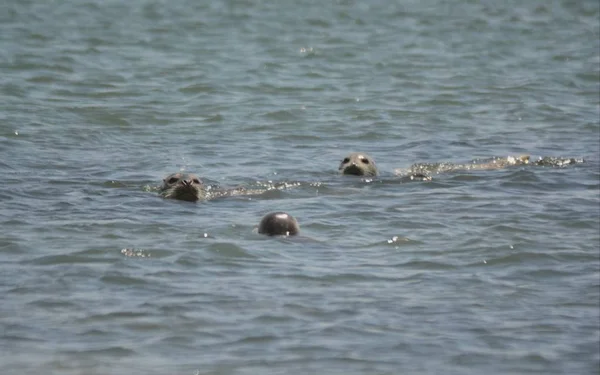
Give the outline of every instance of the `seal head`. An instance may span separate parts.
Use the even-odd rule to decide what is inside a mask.
[[[284,212],[273,212],[264,216],[261,221],[258,228],[258,233],[271,236],[280,235],[291,236],[299,233],[299,225],[296,219],[292,216]]]
[[[376,165],[372,157],[364,153],[355,152],[348,155],[342,160],[338,169],[344,175],[371,176],[376,176],[378,172]]]
[[[206,195],[202,181],[195,174],[179,173],[174,173],[163,179],[163,183],[160,189],[161,194],[164,198],[175,199],[194,202],[205,199]]]

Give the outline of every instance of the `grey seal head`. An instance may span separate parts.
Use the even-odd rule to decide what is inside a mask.
[[[202,181],[195,174],[181,173],[173,173],[164,178],[160,191],[161,195],[165,198],[175,199],[194,202],[206,199],[206,193]]]
[[[369,154],[359,152],[355,152],[346,156],[341,162],[338,168],[341,174],[346,175],[369,176],[375,176],[378,174],[378,170],[373,158],[368,155]]]
[[[297,221],[293,216],[283,212],[273,212],[264,216],[261,221],[258,228],[258,233],[265,234],[270,236],[281,235],[291,236],[299,233],[299,225]]]

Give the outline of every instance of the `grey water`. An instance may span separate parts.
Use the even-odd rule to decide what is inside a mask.
[[[600,370],[600,5],[597,0],[307,1],[224,0],[198,1],[3,0],[0,11],[0,374],[93,374],[598,374]],[[168,173],[190,171],[221,187],[263,188],[265,193],[193,203],[161,199],[155,189]],[[457,170],[432,175],[433,181],[405,181],[392,172],[419,163],[462,163],[523,154],[539,157],[575,158],[583,162],[561,166],[523,165],[494,170]],[[268,238],[255,233],[262,215],[283,210],[298,218],[302,232],[299,238]],[[337,175],[338,162],[350,151],[368,152],[377,162],[382,174],[373,180]]]

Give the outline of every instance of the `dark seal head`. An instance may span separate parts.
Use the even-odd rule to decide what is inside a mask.
[[[368,155],[364,153],[355,152],[348,155],[342,160],[338,169],[342,174],[346,175],[369,176],[376,176],[378,172],[376,165],[373,159]]]
[[[270,236],[281,235],[291,236],[299,233],[299,225],[296,219],[292,216],[284,212],[273,212],[264,216],[261,221],[258,228],[258,233],[265,234]]]
[[[194,174],[182,173],[174,173],[163,179],[163,183],[160,189],[161,195],[165,198],[175,199],[194,202],[196,201],[205,199],[206,194],[201,180]]]

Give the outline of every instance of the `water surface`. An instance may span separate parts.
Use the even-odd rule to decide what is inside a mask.
[[[0,372],[66,374],[483,374],[597,374],[600,364],[600,6],[597,1],[377,1],[296,2],[239,1],[7,1],[0,8],[0,227]],[[457,171],[434,175],[432,182],[407,182],[394,176],[392,171],[419,163],[460,162],[522,154],[582,158],[586,161],[561,167],[527,165],[493,171]],[[282,187],[257,196],[216,200],[197,204],[161,200],[153,189],[165,175],[180,170],[193,172],[222,187]],[[286,210],[300,221],[303,239],[265,238],[254,229],[265,213]],[[369,152],[377,161],[382,176],[372,181],[336,175],[338,162],[350,151]]]

